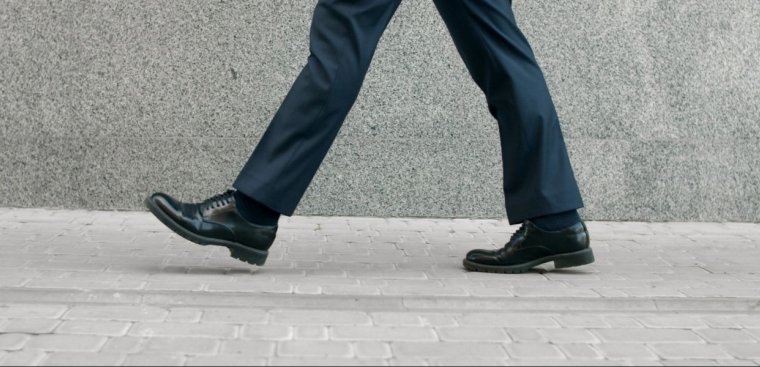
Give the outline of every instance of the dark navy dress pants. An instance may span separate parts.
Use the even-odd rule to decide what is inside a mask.
[[[507,217],[510,224],[520,223],[525,219],[584,207],[564,142],[557,114],[544,78],[528,42],[516,24],[509,0],[434,0],[435,5],[449,30],[456,47],[472,77],[484,93],[489,110],[498,123],[503,166],[503,185]],[[380,38],[402,0],[320,0],[316,5],[310,29],[310,54],[307,62],[234,183],[234,188],[284,215],[292,215],[332,144],[356,99]]]

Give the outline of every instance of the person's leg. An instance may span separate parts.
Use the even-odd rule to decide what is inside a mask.
[[[344,120],[356,99],[379,40],[401,0],[373,0],[369,1],[335,0],[320,0],[316,5],[310,31],[310,53],[307,64],[298,77],[233,185],[239,192],[282,214],[291,216],[332,144]]]
[[[543,75],[528,42],[517,26],[509,0],[434,0],[436,7],[448,28],[458,50],[474,80],[485,93],[490,113],[498,120],[503,166],[504,193],[509,224],[520,223],[527,219],[544,217],[543,223],[562,224],[577,217],[576,209],[583,207],[583,202],[569,159],[556,111]],[[556,219],[552,222],[551,215],[560,214]]]

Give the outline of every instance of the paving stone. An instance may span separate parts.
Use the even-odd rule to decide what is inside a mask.
[[[432,358],[427,360],[427,364],[431,366],[501,366],[508,365],[509,359],[493,358],[452,358],[438,359]]]
[[[593,315],[561,315],[563,316],[553,318],[563,327],[566,328],[609,328],[612,326],[606,321],[602,317]]]
[[[720,364],[716,361],[704,359],[678,359],[674,360],[665,360],[661,362],[663,366],[720,366]]]
[[[280,310],[274,311],[270,314],[273,324],[299,325],[371,325],[371,319],[368,314],[361,312],[352,312],[316,310]]]
[[[458,262],[466,251],[477,246],[497,247],[517,228],[501,220],[431,219],[421,218],[283,217],[282,232],[265,268],[248,267],[229,257],[225,249],[191,250],[185,240],[165,229],[147,212],[104,212],[53,210],[0,210],[0,335],[0,364],[79,364],[298,365],[506,365],[602,365],[606,364],[647,365],[740,365],[760,362],[760,316],[755,312],[760,282],[753,259],[760,249],[760,224],[700,223],[588,222],[596,240],[597,263],[568,271],[552,272],[551,267],[520,276],[466,272]]]
[[[202,282],[188,282],[190,281],[179,282],[152,281],[145,283],[144,288],[151,291],[199,291],[203,289],[206,283]]]
[[[375,325],[384,326],[423,326],[422,318],[417,314],[397,312],[392,313],[390,312],[377,312],[375,313],[371,313],[371,317]]]
[[[753,329],[760,329],[760,315],[739,315],[733,316],[731,318],[733,322],[737,323],[740,327],[744,328]]]
[[[246,339],[261,340],[289,340],[293,338],[293,334],[292,327],[284,325],[244,325],[242,331],[242,338]]]
[[[692,344],[669,343],[667,344],[650,344],[650,346],[657,354],[666,359],[683,359],[702,360],[706,359],[710,360],[725,359],[731,358],[731,356],[718,346],[712,345],[701,345],[696,347]]]
[[[719,360],[718,359],[717,364],[721,366],[757,366],[757,365],[756,361],[746,360],[730,359],[726,359],[728,360]]]
[[[21,287],[27,284],[31,281],[31,278],[26,276],[12,276],[10,277],[6,277],[0,278],[0,287]],[[24,266],[24,261],[21,261],[13,259],[0,259],[0,265],[6,268],[10,268],[17,267],[19,268]]]
[[[723,315],[709,315],[701,318],[703,322],[711,328],[722,329],[737,329],[742,327],[736,322],[731,317]]]
[[[406,357],[436,358],[459,357],[470,358],[468,357],[487,358],[507,358],[506,353],[500,344],[492,343],[480,343],[464,342],[460,343],[444,342],[396,342],[391,345],[394,356],[405,358]]]
[[[506,330],[512,339],[517,342],[524,342],[528,343],[535,342],[547,342],[546,338],[543,334],[539,333],[537,329],[531,328],[507,328]]]
[[[102,272],[108,267],[105,265],[94,263],[83,263],[75,261],[33,261],[26,265],[28,267],[36,269],[44,269],[68,271],[92,271],[94,274]]]
[[[363,358],[386,359],[392,357],[392,353],[390,347],[388,343],[368,341],[363,341],[354,343],[354,354],[359,358]]]
[[[66,311],[68,307],[64,305],[43,305],[21,304],[0,304],[0,318],[13,319],[54,319],[58,318]]]
[[[165,321],[170,322],[183,322],[188,323],[199,322],[204,312],[202,310],[192,309],[187,309],[180,308],[176,309],[171,309],[165,319]]]
[[[655,316],[646,316],[637,318],[645,327],[652,328],[667,328],[690,329],[703,328],[707,325],[697,317],[693,316],[675,315],[669,314],[671,315]]]
[[[5,333],[41,334],[51,333],[62,321],[55,319],[13,319],[1,324],[0,325],[0,332]]]
[[[96,306],[81,305],[75,306],[63,316],[64,319],[77,320],[94,320],[117,321],[132,321],[136,322],[143,321],[162,321],[166,318],[168,311],[162,308],[150,306],[122,306],[118,305]]]
[[[441,341],[450,341],[454,342],[465,341],[473,341],[492,342],[505,343],[511,340],[503,328],[483,327],[444,327],[442,328],[437,328],[436,331]]]
[[[727,343],[719,345],[721,348],[731,355],[737,358],[743,359],[760,360],[760,344],[744,343]]]
[[[643,328],[644,326],[634,318],[630,316],[623,316],[615,315],[613,316],[605,316],[604,318],[607,323],[613,328],[621,328],[625,329],[636,328]]]
[[[351,344],[347,342],[327,341],[284,341],[278,343],[277,352],[277,356],[288,357],[321,357],[334,358],[338,357],[349,358],[353,356]]]
[[[597,338],[587,330],[579,329],[542,329],[538,331],[550,342],[554,344],[577,343],[584,343],[593,344],[599,341]]]
[[[601,297],[598,293],[591,289],[575,288],[570,289],[556,288],[552,289],[527,287],[517,287],[511,292],[518,297],[550,297],[554,298],[561,297],[577,297],[596,298]]]
[[[321,286],[314,285],[308,284],[294,284],[296,285],[291,284],[294,288],[294,293],[297,294],[302,294],[317,295],[322,293],[322,289]]]
[[[42,351],[28,351],[24,350],[26,351],[9,352],[2,358],[0,360],[0,365],[5,366],[38,365],[41,360],[45,358],[47,354]]]
[[[24,348],[31,350],[58,351],[87,352],[94,352],[98,350],[103,346],[107,339],[106,337],[89,335],[38,335],[32,337],[26,344]]]
[[[128,337],[123,337],[109,338],[104,345],[101,350],[102,352],[115,353],[132,354],[137,353],[142,350],[144,343],[145,345],[146,340],[145,338],[133,337]]]
[[[658,356],[650,349],[643,344],[619,343],[603,343],[594,346],[599,350],[600,350],[605,357],[611,360],[635,360],[633,359],[648,361],[653,360],[657,360]],[[698,345],[694,347],[699,347]]]
[[[458,324],[455,318],[452,316],[441,314],[421,314],[420,317],[422,321],[423,326],[442,327],[448,327],[457,326]]]
[[[267,366],[267,358],[258,358],[250,356],[226,355],[222,355],[220,356],[192,356],[187,359],[185,365],[190,366]]]
[[[293,292],[293,286],[289,284],[275,283],[256,283],[248,282],[244,283],[238,282],[226,282],[224,283],[212,283],[207,286],[207,290],[210,292],[237,292],[260,293],[283,293],[288,294]]]
[[[148,339],[145,348],[145,352],[155,352],[170,351],[174,353],[185,355],[217,355],[221,342],[218,340],[207,338],[173,337],[154,337]]]
[[[55,333],[60,334],[83,334],[109,336],[121,336],[125,335],[127,330],[131,327],[131,323],[127,322],[99,321],[91,321],[72,320],[63,322],[55,329]]]
[[[429,366],[430,364],[426,359],[420,358],[402,358],[394,357],[387,362],[391,366]]]
[[[373,286],[364,285],[356,286],[333,286],[327,285],[321,288],[322,294],[329,295],[348,295],[363,296],[380,295],[381,291],[379,287]]]
[[[432,341],[436,340],[436,335],[432,328],[422,327],[384,327],[376,326],[372,327],[356,326],[336,326],[331,328],[330,339],[339,340],[355,340],[360,341],[364,340],[377,341]]]
[[[266,357],[273,356],[276,348],[276,342],[272,341],[246,340],[227,340],[222,342],[221,350],[220,354],[227,354],[244,355],[260,357]]]
[[[23,334],[0,334],[0,350],[7,351],[14,351],[21,350],[23,346],[27,343],[31,336]]]
[[[569,360],[600,360],[604,358],[602,354],[593,347],[593,344],[562,344],[557,347],[566,355]]]
[[[514,359],[565,359],[564,354],[555,346],[543,343],[513,343],[505,345],[505,347],[510,357]]]
[[[395,286],[380,287],[380,290],[383,295],[392,296],[434,296],[438,297],[449,296],[467,296],[468,292],[462,288],[445,287],[438,285],[393,285]]]
[[[424,271],[406,271],[398,270],[391,273],[380,271],[348,271],[348,278],[361,279],[371,279],[394,280],[424,280],[428,278]]]
[[[386,365],[386,361],[379,359],[362,359],[336,358],[330,357],[317,359],[313,357],[302,358],[292,357],[278,357],[270,359],[267,363],[268,365],[279,366],[382,366]]]
[[[184,355],[155,352],[148,352],[139,354],[127,355],[122,365],[131,366],[181,366],[185,364],[186,358]]]
[[[306,340],[328,340],[328,331],[326,327],[311,325],[306,325],[304,326],[299,326],[295,327],[295,339]]]
[[[756,339],[760,336],[760,333],[754,337],[749,333],[743,330],[731,329],[702,329],[694,331],[708,342],[717,344],[722,343],[755,343],[760,339]]]
[[[511,313],[511,314],[480,312],[465,315],[457,319],[461,325],[476,326],[480,325],[505,327],[512,328],[558,328],[559,324],[550,316],[542,315],[520,314]]]
[[[674,289],[676,288],[657,287],[659,288],[629,288],[620,290],[625,294],[626,297],[643,298],[648,298],[659,297],[666,298],[670,297],[675,298],[682,297],[686,297],[683,292],[686,290]]]
[[[645,343],[684,343],[688,342],[697,343],[702,343],[703,341],[698,335],[693,332],[688,330],[672,329],[600,329],[594,331],[603,342],[622,342]]]
[[[42,280],[32,280],[25,285],[26,288],[62,289],[100,290],[136,290],[144,288],[144,282],[140,281],[104,281],[93,279],[89,280],[75,279],[44,279]]]
[[[256,310],[246,309],[242,310],[237,308],[230,308],[228,309],[208,309],[203,311],[202,320],[204,322],[214,323],[249,324],[265,324],[269,317],[268,313],[262,310]]]
[[[147,337],[188,337],[211,338],[235,338],[237,331],[236,326],[224,324],[203,323],[199,324],[191,323],[137,323],[132,326],[128,333],[130,336]]]
[[[511,359],[506,362],[505,365],[514,366],[583,366],[606,366],[613,365],[615,364],[608,361],[589,359],[567,360],[546,358],[548,359],[535,358],[537,359]],[[660,365],[650,363],[649,366],[654,365]]]
[[[57,366],[116,366],[121,365],[122,361],[126,358],[126,355],[109,353],[93,353],[71,352],[55,352],[47,355],[40,363],[40,365]]]

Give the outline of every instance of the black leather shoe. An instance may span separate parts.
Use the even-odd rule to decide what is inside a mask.
[[[594,262],[594,256],[590,244],[590,238],[586,226],[583,221],[561,230],[555,231],[546,231],[541,229],[529,220],[525,220],[522,225],[512,236],[502,249],[494,250],[473,250],[468,253],[463,263],[465,268],[472,271],[499,273],[523,273],[536,266],[553,261],[556,269],[586,265]]]
[[[229,248],[232,257],[256,265],[263,265],[268,257],[268,251],[275,239],[278,225],[268,226],[255,224],[247,221],[239,213],[236,206],[234,195],[235,189],[227,191],[198,203],[183,203],[164,193],[155,193],[143,201],[148,209],[163,223],[179,235],[197,244],[223,246]]]

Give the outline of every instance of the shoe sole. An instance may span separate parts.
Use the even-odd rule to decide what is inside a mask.
[[[145,206],[149,209],[152,214],[170,229],[182,237],[194,243],[204,246],[210,245],[227,247],[230,251],[231,257],[253,265],[262,266],[266,262],[268,255],[267,251],[256,250],[239,243],[220,239],[202,236],[188,230],[175,221],[152,201],[149,197],[144,200]]]
[[[473,271],[510,274],[524,273],[539,265],[553,261],[556,269],[560,269],[587,265],[593,263],[595,260],[592,249],[589,248],[584,250],[576,252],[551,256],[542,258],[521,264],[506,266],[499,266],[479,264],[465,259],[462,263],[467,270]]]

